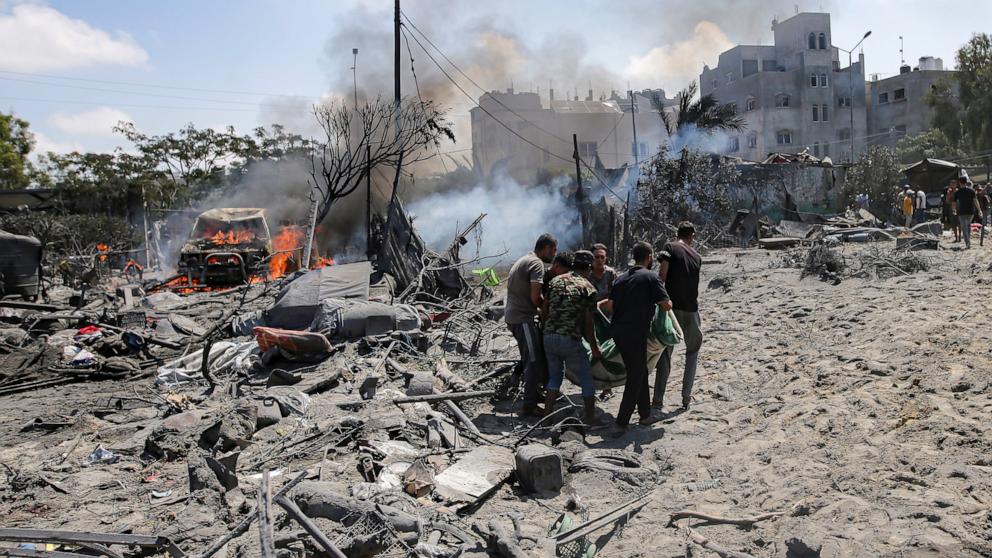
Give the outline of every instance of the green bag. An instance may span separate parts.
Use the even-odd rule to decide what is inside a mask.
[[[494,287],[499,286],[500,280],[494,268],[490,267],[488,268],[483,268],[472,270],[473,275],[478,276],[482,285],[490,287]]]

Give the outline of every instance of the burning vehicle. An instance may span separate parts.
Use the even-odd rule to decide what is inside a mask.
[[[185,277],[189,284],[202,285],[225,285],[247,283],[254,277],[268,271],[267,262],[274,255],[273,245],[265,215],[265,210],[260,208],[218,208],[204,212],[196,219],[189,238],[181,249],[178,267],[179,273]]]

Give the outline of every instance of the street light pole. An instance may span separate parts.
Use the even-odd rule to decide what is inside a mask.
[[[358,48],[352,48],[353,58],[353,65],[351,68],[353,71],[354,99],[355,110],[358,111],[357,81],[357,57],[359,50]]]
[[[864,35],[860,41],[851,49],[847,51],[849,58],[849,86],[850,118],[850,162],[852,165],[855,161],[855,147],[854,138],[855,134],[854,123],[854,114],[855,106],[853,92],[853,84],[854,80],[852,54],[854,50],[858,48],[864,40],[870,36],[872,32],[869,30]],[[861,71],[864,72],[863,66]]]

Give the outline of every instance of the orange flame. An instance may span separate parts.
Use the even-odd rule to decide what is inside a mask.
[[[102,243],[96,244],[96,248],[101,255],[97,256],[100,262],[107,262],[107,257],[106,253],[110,251],[110,246]]]
[[[299,269],[300,252],[305,242],[305,233],[300,227],[288,226],[282,228],[272,240],[273,248],[275,252],[269,261],[269,270],[272,278],[281,277]]]
[[[252,242],[256,238],[252,231],[248,230],[232,230],[226,233],[219,231],[209,237],[212,242],[217,245],[238,245]]]

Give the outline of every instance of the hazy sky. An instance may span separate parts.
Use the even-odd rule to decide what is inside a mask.
[[[306,134],[312,131],[307,109],[316,99],[352,96],[351,48],[359,46],[358,79],[361,95],[392,95],[392,0],[180,0],[149,2],[114,0],[27,2],[0,0],[0,110],[11,111],[30,121],[41,150],[109,150],[123,141],[110,130],[118,120],[132,120],[140,130],[156,134],[174,130],[187,123],[216,127],[232,124],[240,131],[279,121]],[[464,71],[485,89],[505,89],[512,79],[517,91],[539,88],[544,96],[551,80],[558,92],[577,88],[583,96],[591,81],[594,92],[663,86],[670,94],[698,76],[704,63],[715,64],[717,54],[735,43],[770,44],[772,18],[786,19],[798,10],[831,12],[833,44],[848,49],[869,29],[874,33],[864,44],[868,72],[886,75],[898,72],[900,35],[905,37],[905,59],[912,64],[922,55],[940,56],[951,67],[956,49],[992,20],[992,1],[864,0],[860,1],[700,0],[687,1],[507,0],[485,3],[472,0],[404,0],[403,9],[413,23]],[[415,42],[410,43],[421,92],[446,103],[464,141],[470,102],[441,75]],[[415,92],[405,42],[403,52],[404,89]],[[460,77],[461,85],[476,98],[480,91]]]

